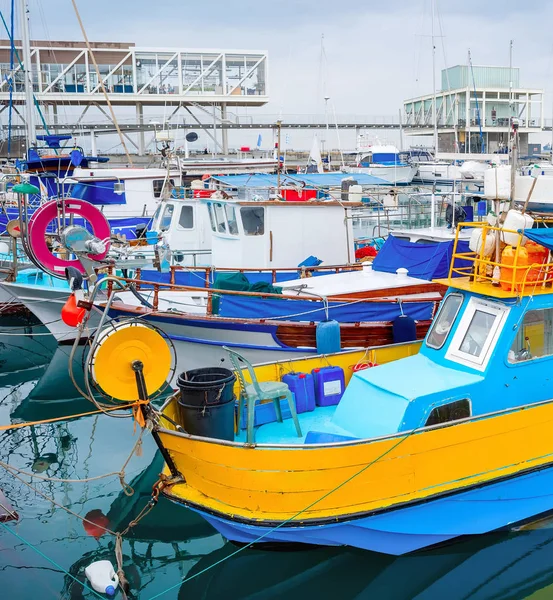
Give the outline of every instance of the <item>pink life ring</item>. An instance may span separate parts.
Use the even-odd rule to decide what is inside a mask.
[[[92,228],[93,235],[102,240],[106,240],[106,250],[100,254],[89,254],[88,257],[94,260],[102,260],[107,255],[109,248],[109,239],[111,234],[110,225],[100,210],[93,205],[83,200],[70,198],[61,200],[55,199],[42,204],[35,212],[29,221],[28,228],[30,245],[37,261],[47,270],[59,277],[63,277],[66,267],[72,266],[85,273],[84,269],[78,259],[70,260],[60,258],[51,251],[46,242],[47,230],[48,226],[58,215],[58,208],[62,209],[60,204],[65,203],[65,214],[78,216],[89,222]]]

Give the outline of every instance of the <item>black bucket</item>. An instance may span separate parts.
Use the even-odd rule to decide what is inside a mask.
[[[235,399],[233,389],[236,378],[233,372],[227,369],[216,367],[191,370],[178,376],[177,384],[181,393],[178,402],[179,406],[180,424],[189,434],[232,441],[234,437],[234,415]]]
[[[234,373],[227,369],[219,367],[210,367],[191,370],[180,374],[177,380],[177,385],[181,393],[181,402],[186,405],[193,406],[198,406],[224,404],[233,398],[233,390],[236,377]]]
[[[232,441],[234,440],[234,422],[235,404],[234,398],[224,404],[210,405],[204,405],[203,407],[186,405],[179,401],[179,418],[180,424],[186,432],[192,435],[210,438]]]

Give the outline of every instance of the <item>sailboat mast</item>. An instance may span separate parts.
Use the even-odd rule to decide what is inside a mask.
[[[436,50],[434,26],[435,22],[435,0],[432,0],[431,5],[431,32],[432,54],[432,84],[433,92],[432,105],[434,129],[434,151],[436,156],[438,150],[438,135],[437,112],[436,83]]]
[[[20,0],[21,24],[21,33],[25,89],[25,108],[26,134],[27,150],[35,144],[36,129],[34,115],[34,100],[32,74],[32,69],[29,26],[29,12],[27,0]]]

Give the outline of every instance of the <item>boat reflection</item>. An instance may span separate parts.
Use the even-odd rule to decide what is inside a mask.
[[[340,598],[387,598],[396,600],[461,599],[481,600],[495,598],[508,599],[523,598],[553,583],[553,521],[544,521],[535,529],[493,533],[461,542],[447,547],[400,557],[387,556],[351,549],[314,548],[310,550],[276,551],[246,549],[183,584],[180,589],[179,600],[200,597],[204,600],[213,600],[227,598],[281,598],[285,596],[289,600],[311,597]],[[204,557],[190,571],[186,577],[191,577],[235,552],[238,548],[228,542],[224,547]]]

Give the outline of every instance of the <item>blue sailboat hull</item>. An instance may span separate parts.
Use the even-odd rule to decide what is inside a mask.
[[[200,514],[228,540],[243,543],[301,543],[331,546],[346,545],[387,554],[402,555],[449,541],[462,536],[478,535],[528,522],[553,510],[553,466],[524,475],[406,507],[395,509],[365,517],[311,526],[285,524],[266,526],[242,522],[219,515],[209,514],[192,506],[188,507]]]

